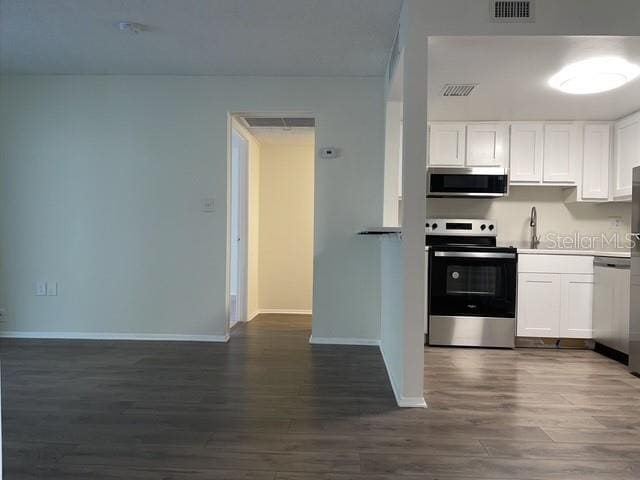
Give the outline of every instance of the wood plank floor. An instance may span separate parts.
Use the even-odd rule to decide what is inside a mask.
[[[592,480],[598,479],[635,480],[640,479],[640,379],[629,375],[624,367],[593,352],[521,349],[517,351],[425,348],[427,409],[397,410],[378,349],[369,347],[309,346],[309,317],[265,315],[234,328],[230,344],[1,340],[5,476],[7,480],[38,479],[127,479],[362,480],[454,480],[471,479]]]

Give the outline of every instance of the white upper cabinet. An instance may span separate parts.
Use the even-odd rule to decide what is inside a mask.
[[[631,196],[632,184],[632,169],[640,164],[640,111],[615,123],[615,156],[613,186],[613,198],[617,199]]]
[[[609,171],[611,146],[610,137],[610,124],[586,124],[584,128],[583,164],[580,196],[582,200],[607,200],[609,197]]]
[[[466,129],[464,123],[434,123],[429,125],[429,156],[428,165],[433,166],[464,167],[465,163],[465,150],[466,144],[465,133]]]
[[[508,167],[508,125],[500,123],[472,123],[467,125],[467,152],[466,165],[470,167],[481,166],[489,166]]]
[[[515,123],[511,124],[510,147],[510,181],[513,183],[538,183],[542,181],[543,152],[543,123]]]
[[[543,182],[553,183],[572,184],[576,182],[576,172],[579,165],[581,149],[581,131],[579,125],[571,123],[549,123],[544,126]]]

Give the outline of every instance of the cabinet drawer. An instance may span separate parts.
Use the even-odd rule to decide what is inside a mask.
[[[519,254],[518,259],[518,273],[552,273],[589,274],[593,274],[593,257],[584,255],[526,254]]]

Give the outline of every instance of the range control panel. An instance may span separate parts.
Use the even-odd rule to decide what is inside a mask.
[[[497,236],[497,224],[495,220],[479,219],[444,219],[428,218],[425,223],[425,235],[468,236]]]

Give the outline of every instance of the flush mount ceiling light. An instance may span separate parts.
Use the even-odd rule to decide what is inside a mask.
[[[118,22],[118,27],[121,31],[130,33],[134,34],[138,34],[146,30],[148,28],[144,25],[139,23],[126,21]]]
[[[549,85],[556,89],[569,94],[590,94],[608,91],[619,87],[634,79],[640,72],[640,67],[622,58],[616,57],[597,57],[571,64],[562,69],[549,80]]]

